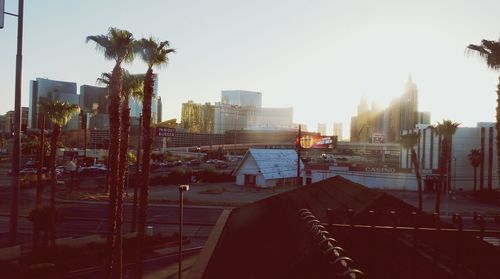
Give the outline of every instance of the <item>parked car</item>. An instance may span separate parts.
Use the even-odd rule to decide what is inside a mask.
[[[218,169],[226,169],[228,168],[228,164],[222,161],[223,162],[219,162],[215,163],[215,167]]]
[[[98,175],[102,175],[107,173],[107,169],[106,168],[100,167],[91,166],[89,167],[80,167],[78,171],[79,175],[90,175],[94,174]]]
[[[19,174],[23,175],[26,174],[35,174],[37,173],[37,169],[35,168],[23,168],[25,169],[21,169],[19,172]],[[43,167],[42,170],[43,172]]]
[[[190,166],[199,166],[201,164],[200,160],[196,159],[193,159],[189,161],[188,164]]]

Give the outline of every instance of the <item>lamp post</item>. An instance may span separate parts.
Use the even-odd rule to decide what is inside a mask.
[[[14,123],[14,138],[12,154],[12,169],[11,192],[11,209],[9,231],[9,243],[13,245],[17,244],[18,211],[19,209],[19,187],[20,149],[21,111],[21,100],[22,78],[22,58],[23,36],[24,0],[18,0],[18,15],[6,12],[3,13],[5,14],[18,17],[17,44],[16,62],[15,85]]]
[[[197,151],[197,153],[198,161],[202,162],[200,160],[200,155],[201,147],[198,145],[196,149]]]
[[[187,191],[189,191],[189,185],[180,185],[179,188],[179,240],[179,249],[178,254],[179,252],[178,273],[178,278],[181,279],[182,275],[182,250],[183,230],[183,193]]]

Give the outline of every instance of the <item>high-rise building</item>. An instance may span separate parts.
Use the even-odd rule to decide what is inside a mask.
[[[418,116],[417,121],[418,124],[431,124],[431,116],[430,112],[418,112]]]
[[[364,96],[358,106],[358,115],[351,118],[351,141],[356,142],[369,142],[376,138],[384,142],[394,142],[398,140],[401,133],[404,131],[415,128],[417,124],[421,124],[430,123],[430,112],[418,112],[418,90],[416,85],[410,76],[405,86],[403,94],[399,98],[395,98],[385,110],[374,102],[370,109]]]
[[[209,103],[199,104],[192,101],[182,104],[181,123],[181,127],[191,132],[206,133],[214,133],[219,134],[227,131],[249,129],[255,130],[264,129],[290,129],[293,125],[293,108],[264,108],[260,107],[261,101],[261,93],[257,92],[241,91],[222,91],[222,98],[227,103],[216,103],[214,106]]]
[[[249,107],[262,108],[262,93],[258,92],[241,90],[223,90],[221,93],[221,103],[225,105],[230,105],[244,107]]]
[[[104,87],[100,87],[88,85],[81,85],[80,88],[79,103],[80,101],[80,109],[83,111],[94,114],[108,114],[108,88]]]
[[[416,84],[412,81],[411,74],[408,80],[403,94],[400,98],[399,102],[400,108],[399,115],[400,113],[400,119],[399,123],[400,123],[399,131],[403,130],[414,129],[417,123],[418,123],[417,119],[418,115],[417,116],[418,110],[418,90]]]
[[[213,133],[214,127],[214,107],[209,103],[201,104],[195,103],[191,100],[186,103],[182,103],[181,120],[181,127],[185,129],[189,132],[196,133]]]
[[[14,129],[14,126],[15,112],[12,110],[7,112],[2,116],[0,116],[0,136],[11,137]],[[27,107],[21,107],[21,128],[23,129],[28,127],[29,121],[29,108]]]
[[[324,123],[318,123],[317,132],[320,133],[321,136],[326,136],[326,124]]]
[[[38,79],[30,81],[29,115],[28,126],[34,128],[38,127],[38,119],[40,104],[50,101],[59,101],[79,105],[79,97],[77,94],[77,84],[73,82],[69,82],[59,81],[41,78],[36,78]],[[77,129],[79,121],[77,114],[71,118],[63,129],[64,130],[68,130]],[[51,123],[47,123],[47,127],[51,127]]]
[[[333,136],[337,136],[338,141],[342,141],[343,139],[343,128],[342,123],[338,122],[334,122],[333,125]]]
[[[99,87],[87,85],[81,85],[80,88],[80,93],[79,97],[80,101],[80,108],[82,112],[87,114],[88,118],[88,128],[92,130],[93,129],[109,129],[108,100],[108,88],[103,87]]]

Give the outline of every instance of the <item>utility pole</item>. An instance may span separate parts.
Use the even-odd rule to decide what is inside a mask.
[[[300,161],[301,155],[301,125],[299,124],[298,134],[297,139],[296,145],[297,153],[297,178],[296,180],[297,188],[301,186],[302,186],[301,176],[300,171],[300,165],[301,159]]]
[[[9,242],[11,246],[17,244],[18,215],[19,205],[19,190],[20,186],[19,181],[20,155],[20,144],[21,116],[21,100],[22,78],[22,58],[23,36],[23,26],[24,4],[24,0],[19,0],[18,13],[17,15],[5,12],[3,13],[18,17],[17,49],[16,60],[15,90],[14,121],[14,138],[12,154],[12,169],[11,192],[11,209],[9,231]]]

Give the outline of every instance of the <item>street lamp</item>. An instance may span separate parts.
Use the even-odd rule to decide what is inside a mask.
[[[182,271],[182,250],[183,230],[183,196],[184,192],[189,191],[189,185],[180,185],[179,188],[179,240],[179,249],[178,254],[179,252],[178,273],[178,278],[181,279]]]
[[[198,154],[197,153],[198,161],[202,162],[200,160],[200,155],[201,147],[198,145],[196,149]]]
[[[17,238],[19,201],[19,179],[20,157],[20,147],[21,143],[20,139],[21,121],[21,99],[22,77],[22,62],[23,34],[24,0],[18,0],[18,15],[2,11],[2,20],[4,15],[5,14],[17,17],[18,21],[17,36],[16,70],[15,77],[15,93],[14,116],[14,138],[12,152],[12,166],[11,195],[11,204],[10,211],[11,209],[9,229],[9,243],[13,245],[17,244]]]

